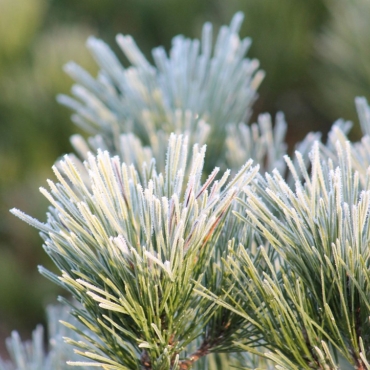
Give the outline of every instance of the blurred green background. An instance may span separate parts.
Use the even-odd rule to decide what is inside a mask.
[[[38,274],[36,266],[40,264],[52,268],[41,247],[41,241],[36,231],[14,217],[7,211],[14,206],[40,219],[45,219],[46,203],[38,190],[52,174],[50,168],[59,155],[71,151],[69,136],[78,131],[69,120],[70,112],[56,103],[55,94],[69,91],[72,81],[62,72],[62,66],[72,59],[94,74],[97,67],[84,46],[86,38],[92,34],[105,40],[118,52],[114,39],[116,33],[131,34],[150,59],[150,49],[162,43],[168,50],[172,36],[181,33],[190,37],[199,37],[202,24],[206,21],[213,21],[216,31],[221,24],[228,23],[235,12],[241,10],[246,14],[241,36],[251,36],[254,42],[248,56],[259,59],[267,75],[259,91],[259,98],[254,107],[254,118],[258,113],[267,111],[273,114],[280,110],[284,111],[289,125],[289,139],[290,146],[311,130],[327,132],[332,122],[340,116],[357,122],[353,99],[358,95],[370,96],[370,0],[120,0],[48,0],[0,0],[0,249],[0,353],[3,352],[4,337],[14,328],[27,335],[44,317],[44,307],[49,302],[54,302],[58,290]]]

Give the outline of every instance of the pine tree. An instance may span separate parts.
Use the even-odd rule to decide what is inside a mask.
[[[149,370],[226,369],[236,366],[247,369],[370,369],[370,248],[369,217],[370,197],[370,108],[363,97],[356,100],[363,136],[360,142],[351,143],[347,137],[351,123],[340,120],[334,124],[326,142],[321,142],[319,133],[311,133],[298,145],[292,158],[288,157],[285,141],[286,124],[281,113],[277,115],[274,126],[269,115],[261,115],[256,124],[248,125],[252,105],[263,74],[258,68],[258,62],[244,57],[251,40],[238,37],[242,16],[239,12],[228,27],[222,26],[213,49],[211,24],[204,25],[201,41],[175,37],[169,55],[161,47],[153,50],[154,66],[145,58],[130,36],[117,36],[117,42],[132,65],[125,69],[109,47],[100,40],[89,39],[88,45],[101,69],[96,79],[74,63],[67,65],[66,70],[79,83],[72,88],[73,97],[60,96],[58,100],[74,110],[73,121],[92,135],[86,140],[79,136],[71,138],[78,155],[67,155],[53,167],[57,181],[48,181],[50,190],[40,189],[51,204],[45,224],[13,208],[15,215],[40,230],[45,250],[60,271],[58,275],[40,267],[40,272],[70,293],[74,300],[61,299],[69,308],[74,320],[65,319],[63,323],[72,332],[66,340],[84,360],[76,360],[62,344],[53,347],[49,356],[39,355],[40,334],[35,334],[33,352],[27,355],[15,334],[11,340],[15,366],[0,364],[5,369],[21,368],[18,363],[29,362],[34,369],[56,368],[47,361],[61,351],[75,367],[99,366],[105,369],[142,369]]]

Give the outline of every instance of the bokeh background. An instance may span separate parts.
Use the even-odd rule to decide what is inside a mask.
[[[285,113],[289,126],[288,140],[290,147],[310,130],[328,132],[332,123],[340,117],[357,122],[353,100],[355,96],[365,96],[370,99],[370,0],[104,0],[0,0],[0,354],[4,354],[4,339],[15,328],[27,337],[36,324],[44,321],[44,308],[47,303],[54,302],[59,293],[57,288],[39,275],[36,266],[40,264],[52,268],[44,253],[37,232],[11,215],[8,210],[14,206],[40,219],[45,219],[46,203],[38,190],[52,174],[50,168],[58,157],[71,150],[68,137],[79,130],[69,121],[70,112],[56,103],[55,94],[69,92],[72,82],[61,69],[68,60],[74,60],[94,74],[97,67],[85,48],[86,38],[90,35],[98,36],[107,42],[119,53],[113,37],[118,33],[131,34],[150,59],[150,49],[162,43],[168,50],[172,36],[181,33],[189,37],[199,37],[202,24],[206,21],[213,21],[216,31],[221,24],[228,23],[235,12],[241,10],[246,14],[241,36],[252,36],[253,42],[249,56],[260,60],[261,66],[266,72],[266,77],[259,91],[259,98],[254,107],[254,119],[259,112],[275,113],[280,110]]]

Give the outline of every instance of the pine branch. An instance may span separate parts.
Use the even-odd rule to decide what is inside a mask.
[[[356,105],[363,137],[360,142],[351,142],[348,137],[348,133],[352,127],[352,123],[339,120],[334,124],[328,136],[328,140],[326,144],[319,147],[325,157],[330,158],[334,164],[338,164],[338,158],[336,148],[338,141],[342,147],[349,147],[349,153],[351,157],[351,163],[354,170],[358,173],[362,187],[366,187],[368,179],[367,171],[370,164],[370,108],[365,98],[356,98]]]
[[[212,306],[208,300],[196,294],[194,290],[195,283],[205,280],[204,266],[218,261],[220,255],[227,245],[220,236],[227,223],[234,200],[244,186],[252,180],[258,170],[248,162],[232,180],[228,182],[229,172],[225,173],[219,180],[215,181],[216,170],[205,183],[201,183],[205,152],[205,147],[194,146],[191,165],[187,164],[187,140],[180,136],[170,135],[165,174],[157,174],[155,166],[149,171],[144,165],[141,181],[136,169],[121,162],[118,157],[111,158],[108,153],[99,152],[96,157],[91,154],[85,165],[89,178],[88,184],[67,155],[61,165],[66,178],[54,167],[59,183],[49,182],[51,191],[41,190],[52,205],[46,224],[42,224],[16,210],[12,212],[41,230],[45,243],[45,249],[61,272],[61,277],[41,269],[41,272],[67,289],[84,307],[73,307],[73,315],[99,338],[99,344],[92,338],[89,344],[68,340],[72,344],[82,349],[76,352],[103,366],[110,366],[122,368],[175,369],[183,363],[181,357],[192,343],[205,331],[213,316],[219,313],[217,309],[212,312]],[[192,362],[209,352],[216,343],[210,340],[188,360]],[[222,291],[224,281],[213,280],[209,287],[215,291]],[[227,345],[227,340],[224,344],[226,352],[234,348]]]
[[[256,91],[263,77],[263,73],[258,71],[259,61],[244,58],[251,42],[249,38],[241,39],[238,34],[243,18],[242,13],[237,13],[232,20],[230,26],[222,26],[214,48],[212,44],[212,25],[208,23],[204,24],[201,40],[191,40],[177,35],[172,42],[172,47],[168,56],[162,46],[153,50],[154,65],[150,64],[138,48],[131,36],[117,35],[117,42],[132,65],[128,68],[124,68],[110,49],[103,41],[91,37],[88,42],[88,47],[101,69],[98,78],[94,78],[80,67],[72,63],[66,65],[66,71],[78,84],[71,89],[74,98],[59,95],[58,100],[76,112],[73,116],[73,121],[93,136],[88,142],[95,152],[99,148],[108,150],[112,153],[123,154],[136,149],[137,143],[133,144],[120,134],[136,135],[143,146],[148,145],[157,161],[158,170],[163,170],[166,143],[171,132],[188,136],[191,145],[208,143],[208,152],[210,156],[210,169],[214,166],[223,155],[222,151],[227,123],[246,122],[251,113],[251,106],[256,97]],[[78,145],[77,150],[86,153],[86,145]]]
[[[50,190],[40,189],[51,204],[45,224],[17,210],[13,213],[39,230],[45,242],[44,248],[60,271],[59,275],[40,268],[41,273],[70,292],[79,304],[72,305],[72,313],[79,323],[64,322],[80,336],[65,339],[89,362],[75,361],[71,355],[68,363],[77,366],[99,366],[106,369],[187,370],[200,367],[206,356],[215,356],[227,368],[233,362],[215,355],[247,351],[240,355],[246,366],[282,369],[334,369],[351,366],[357,369],[370,369],[370,274],[370,217],[370,109],[365,99],[356,99],[363,135],[362,142],[350,143],[347,136],[350,126],[348,122],[336,121],[326,143],[312,143],[321,136],[312,132],[299,144],[294,159],[286,156],[285,132],[287,124],[279,113],[274,127],[270,115],[261,115],[251,127],[246,126],[262,75],[256,61],[245,58],[251,40],[238,38],[243,16],[237,12],[229,27],[222,26],[213,49],[211,24],[204,25],[201,41],[175,37],[168,57],[163,48],[153,49],[154,65],[149,64],[130,36],[117,36],[117,42],[132,65],[125,69],[105,43],[90,37],[88,45],[101,69],[96,79],[74,64],[67,65],[66,70],[78,83],[72,90],[73,98],[62,96],[58,100],[75,111],[74,121],[92,135],[87,141],[76,135],[71,140],[82,162],[74,156],[67,156],[54,167],[58,182],[48,181]],[[11,344],[15,366],[0,363],[0,368],[8,370],[27,362],[41,368],[50,360],[41,349],[42,331],[37,329],[30,354],[14,333]],[[226,163],[233,167],[219,176],[220,168],[211,169],[215,163]],[[263,171],[258,176],[250,157],[260,163]],[[211,160],[205,166],[206,141]],[[230,182],[229,177],[241,165],[240,170]],[[193,149],[188,153],[188,139]]]
[[[284,260],[282,275],[284,285],[279,287],[279,281],[271,281],[272,287],[268,288],[262,280],[259,284],[267,290],[276,285],[276,292],[282,292],[289,286],[287,278],[291,273],[300,281],[306,292],[302,290],[288,297],[299,315],[304,315],[306,324],[305,335],[311,337],[308,343],[312,346],[312,338],[322,338],[351,363],[363,366],[359,341],[367,342],[369,326],[367,320],[369,312],[368,271],[369,258],[368,245],[368,218],[370,193],[368,187],[363,188],[357,172],[353,172],[351,149],[349,145],[344,148],[337,142],[338,167],[335,168],[331,162],[327,163],[320,157],[319,144],[315,145],[311,155],[312,175],[308,175],[299,153],[297,153],[299,168],[295,167],[290,160],[286,158],[291,171],[297,179],[295,193],[290,189],[276,170],[272,176],[266,174],[266,182],[258,188],[260,198],[253,192],[247,189],[248,202],[247,219],[240,215],[247,222],[255,226]],[[321,353],[331,358],[330,352],[324,349],[317,352],[317,361],[321,364]],[[297,171],[301,171],[304,183],[299,182]],[[266,296],[261,302],[270,307]],[[300,307],[301,304],[310,304],[312,308]],[[245,255],[247,265],[251,268],[251,263]],[[295,296],[302,296],[302,300],[297,302]],[[293,348],[290,355],[295,355]],[[261,320],[267,319],[262,315]],[[316,333],[319,328],[321,334]],[[258,270],[253,275],[258,275]]]

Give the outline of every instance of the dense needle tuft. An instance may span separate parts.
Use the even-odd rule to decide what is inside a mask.
[[[199,337],[210,319],[209,302],[194,293],[195,283],[204,280],[204,267],[212,260],[217,260],[220,248],[225,249],[227,244],[218,245],[219,238],[235,199],[241,191],[254,177],[258,169],[249,161],[231,181],[227,170],[217,181],[218,167],[202,184],[202,173],[206,147],[193,146],[190,163],[187,163],[187,138],[171,134],[168,145],[165,173],[157,173],[155,166],[142,165],[140,177],[136,168],[121,162],[118,157],[110,157],[108,152],[99,151],[97,155],[89,154],[85,167],[88,174],[89,182],[83,179],[68,155],[60,164],[64,176],[54,167],[58,183],[49,181],[50,190],[40,189],[52,205],[45,225],[16,210],[12,212],[40,230],[45,242],[45,249],[61,271],[61,276],[56,276],[42,269],[43,273],[67,289],[85,307],[73,309],[75,317],[100,339],[99,346],[73,343],[82,349],[78,352],[91,360],[98,361],[103,366],[112,365],[118,368],[139,369],[148,362],[153,369],[161,369],[168,360],[180,364],[186,360],[186,349]],[[210,345],[206,353],[213,351]],[[214,288],[220,289],[215,282]]]

